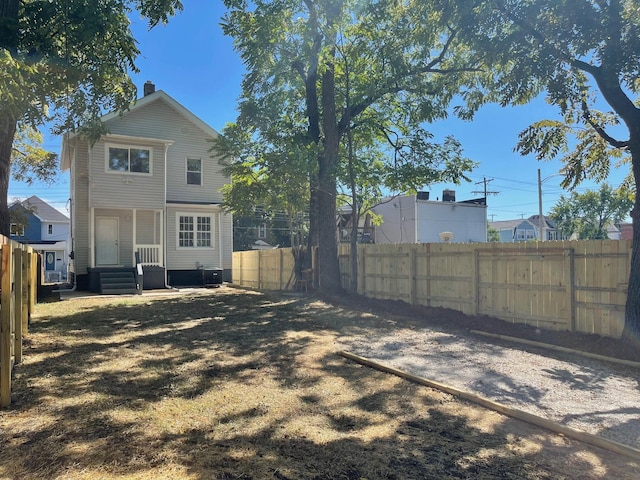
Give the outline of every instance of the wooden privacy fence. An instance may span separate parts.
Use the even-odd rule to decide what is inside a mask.
[[[258,289],[273,290],[289,290],[295,288],[294,260],[291,248],[258,250],[238,252],[233,252],[232,283]]]
[[[603,240],[599,241],[582,241],[462,244],[458,243],[367,245],[358,245],[358,293],[371,298],[402,300],[413,305],[450,308],[471,315],[486,315],[547,329],[576,331],[619,338],[622,334],[631,252],[631,240]],[[293,257],[288,249],[234,253],[233,283],[261,289],[279,289],[292,288],[286,281],[293,271]],[[349,245],[340,245],[339,256],[343,286],[350,286],[350,270]]]
[[[0,407],[7,407],[11,401],[11,383],[13,366],[22,362],[22,345],[23,335],[27,333],[30,316],[36,302],[39,270],[38,265],[38,254],[34,252],[32,248],[0,236],[0,286],[1,290],[0,295]]]

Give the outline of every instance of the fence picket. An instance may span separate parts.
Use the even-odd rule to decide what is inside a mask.
[[[516,323],[522,323],[548,329],[577,331],[619,338],[622,334],[630,260],[631,240],[604,240],[599,241],[525,242],[518,244],[450,244],[358,245],[358,290],[362,295],[374,298],[401,300],[414,304],[450,308],[474,315],[489,315]],[[235,252],[233,270],[235,283],[254,288],[260,285],[266,289],[282,289],[281,282],[266,280],[280,278],[283,267],[286,275],[293,266],[270,261],[268,255],[277,255],[276,250],[257,252]],[[348,245],[340,245],[341,280],[346,289],[352,284]]]

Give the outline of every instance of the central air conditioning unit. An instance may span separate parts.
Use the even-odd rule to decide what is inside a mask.
[[[439,232],[439,237],[442,242],[449,242],[454,239],[454,234],[451,232],[441,232],[440,234]]]

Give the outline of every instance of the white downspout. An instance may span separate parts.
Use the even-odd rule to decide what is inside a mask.
[[[167,188],[168,176],[167,172],[168,158],[168,152],[169,144],[165,142],[164,157],[164,207],[163,211],[164,219],[163,225],[164,227],[161,233],[163,237],[162,242],[164,273],[164,287],[168,289],[173,288],[168,284],[167,247],[167,239],[168,221],[167,217],[168,213],[167,204]]]

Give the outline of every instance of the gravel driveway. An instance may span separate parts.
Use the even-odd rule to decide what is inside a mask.
[[[501,403],[557,422],[561,424],[640,449],[640,369],[539,348],[492,340],[470,334],[460,335],[425,329],[402,329],[382,333],[375,338],[348,337],[344,339],[343,349],[421,377],[447,384],[488,398]]]

